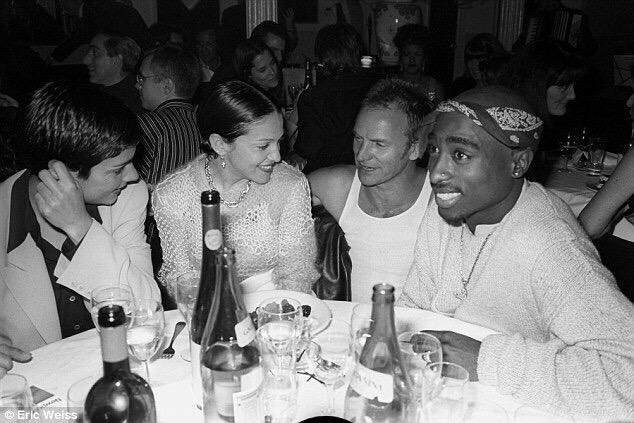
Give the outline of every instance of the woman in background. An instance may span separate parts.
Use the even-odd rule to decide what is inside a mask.
[[[285,106],[285,98],[284,87],[279,70],[277,61],[272,51],[264,43],[251,39],[247,39],[238,45],[234,51],[233,64],[236,73],[240,79],[256,86],[270,94],[280,106]]]
[[[152,204],[161,239],[164,263],[159,273],[159,279],[174,296],[178,275],[197,269],[201,255],[201,233],[200,192],[207,190],[217,190],[220,194],[224,244],[236,251],[237,278],[239,282],[256,275],[259,281],[253,289],[265,287],[310,292],[312,282],[319,276],[314,268],[316,244],[311,213],[311,202],[307,180],[301,173],[290,166],[280,162],[279,141],[283,135],[282,116],[279,106],[266,94],[242,81],[228,81],[212,88],[197,110],[197,120],[202,137],[204,154],[171,174],[158,184],[152,198]]]
[[[444,89],[441,83],[431,76],[425,74],[426,66],[428,59],[428,52],[430,40],[427,28],[419,24],[408,24],[399,28],[394,38],[394,42],[398,49],[400,70],[398,77],[404,80],[418,84],[430,100],[437,103],[444,100]]]

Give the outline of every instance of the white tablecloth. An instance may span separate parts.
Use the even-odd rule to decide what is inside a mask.
[[[70,385],[81,378],[92,374],[101,375],[102,369],[99,339],[94,329],[35,350],[31,362],[24,364],[16,363],[12,372],[24,375],[31,384],[57,395],[52,406],[66,407],[66,393]],[[190,364],[181,359],[180,353],[188,347],[188,339],[185,330],[174,344],[176,353],[171,360],[157,359],[150,364],[151,385],[155,395],[159,422],[202,422],[202,412],[194,407],[191,399]],[[491,330],[427,311],[413,309],[397,308],[396,315],[398,326],[402,329],[450,330],[480,340],[489,335],[495,333]],[[298,396],[298,421],[309,417],[321,415],[327,397],[325,387],[314,381],[306,382],[305,377],[300,377],[300,384]],[[495,403],[503,407],[508,413],[510,423],[515,410],[521,405],[510,396],[498,394],[493,387],[482,385],[476,382],[468,382],[466,390],[467,399],[479,399]],[[331,301],[326,301],[333,313],[334,318],[349,321],[354,303]],[[166,340],[172,335],[174,325],[183,318],[177,310],[166,312]],[[336,406],[342,415],[345,387],[344,387],[337,390],[337,401]],[[575,419],[577,423],[587,420]],[[140,366],[138,371],[143,374]],[[557,421],[552,419],[542,421]],[[541,421],[536,417],[535,422]]]
[[[548,177],[545,183],[546,188],[555,194],[568,204],[576,217],[580,213],[596,193],[596,190],[590,189],[587,184],[596,184],[599,180],[599,176],[592,176],[587,174],[587,172],[576,169],[571,163],[568,168],[573,171],[569,173],[556,172],[552,172]],[[612,234],[618,237],[634,243],[634,226],[627,219],[621,219],[614,228]],[[606,167],[606,172],[611,172],[615,166]]]

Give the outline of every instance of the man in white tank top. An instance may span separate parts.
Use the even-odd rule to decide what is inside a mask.
[[[395,285],[397,298],[412,263],[417,230],[428,204],[431,189],[426,177],[428,170],[415,164],[426,147],[423,119],[431,110],[431,103],[413,84],[398,80],[382,80],[372,87],[366,96],[356,120],[354,131],[354,150],[356,166],[341,165],[317,170],[308,176],[311,187],[314,205],[322,204],[338,221],[349,245],[352,264],[351,285],[352,301],[370,302],[373,284],[386,282]]]

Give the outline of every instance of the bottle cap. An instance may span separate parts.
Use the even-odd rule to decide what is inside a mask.
[[[114,304],[110,304],[100,308],[98,312],[98,323],[100,327],[114,327],[119,326],[125,323],[126,318],[123,307],[120,305]]]
[[[219,204],[220,200],[220,195],[218,191],[212,190],[209,190],[201,192],[201,204],[206,205],[208,205]]]

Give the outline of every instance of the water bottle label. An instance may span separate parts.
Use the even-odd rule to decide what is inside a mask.
[[[247,315],[245,319],[235,325],[235,331],[237,338],[238,345],[242,348],[252,342],[255,337],[256,333],[251,317]]]
[[[370,369],[360,364],[357,364],[351,383],[351,387],[358,393],[364,397],[371,400],[375,398],[380,402],[385,403],[392,403],[394,391],[393,378],[391,375],[378,372]]]
[[[206,247],[211,250],[217,250],[221,247],[222,243],[222,234],[220,230],[216,229],[211,229],[206,232],[204,238],[204,242]]]

